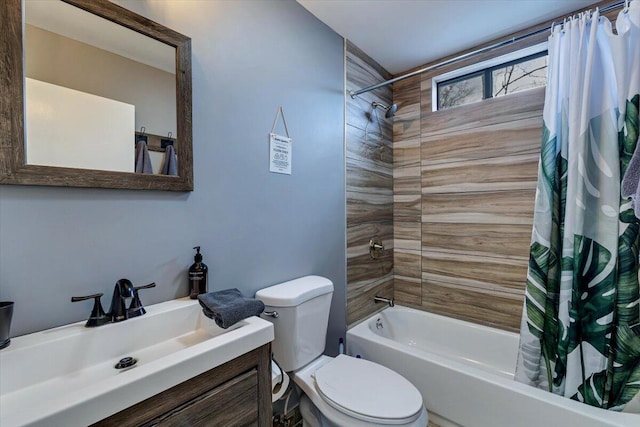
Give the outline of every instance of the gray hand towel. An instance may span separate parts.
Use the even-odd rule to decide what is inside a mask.
[[[622,180],[621,187],[621,194],[623,198],[631,198],[634,209],[634,213],[637,218],[640,218],[640,188],[639,184],[640,178],[640,149],[638,143]],[[640,143],[640,138],[637,142]]]
[[[153,172],[150,157],[148,150],[147,145],[143,140],[139,140],[136,146],[135,173],[139,173],[152,174]]]
[[[168,145],[165,150],[165,155],[164,164],[162,169],[161,174],[165,175],[176,176],[178,175],[177,158],[175,150],[172,145]]]
[[[633,154],[624,176],[622,182],[621,194],[623,198],[634,197],[635,196],[640,178],[640,150],[638,146]]]
[[[636,218],[640,219],[640,186],[638,186],[634,195],[631,196],[632,204]]]
[[[228,328],[239,321],[248,317],[256,316],[263,312],[265,307],[263,302],[252,298],[245,298],[237,288],[197,295],[199,302],[203,309],[203,313],[208,317],[214,320],[217,325],[224,329]]]

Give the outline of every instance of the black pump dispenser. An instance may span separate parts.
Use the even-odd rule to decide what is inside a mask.
[[[207,293],[207,278],[208,268],[206,264],[202,263],[203,257],[200,253],[200,246],[193,247],[197,252],[194,258],[194,262],[189,269],[189,275],[190,299],[196,299],[199,294]]]

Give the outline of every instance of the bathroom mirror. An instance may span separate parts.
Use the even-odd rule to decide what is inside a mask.
[[[0,118],[0,184],[70,186],[188,191],[193,190],[191,108],[191,51],[189,38],[106,0],[3,0],[0,4]],[[136,169],[136,145],[141,138],[145,139],[152,168]],[[158,174],[171,150],[175,153],[172,175]]]

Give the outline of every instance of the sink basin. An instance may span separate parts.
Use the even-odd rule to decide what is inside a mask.
[[[204,316],[197,301],[184,298],[145,307],[148,313],[143,316],[95,328],[84,328],[84,321],[11,339],[11,346],[0,352],[0,425],[4,427],[21,426],[86,426],[272,341],[274,337],[273,324],[257,317],[247,318],[226,330],[218,327],[214,321]],[[120,370],[114,368],[119,360],[127,357],[133,357],[138,361],[134,366]]]

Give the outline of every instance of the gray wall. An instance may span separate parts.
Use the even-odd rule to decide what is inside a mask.
[[[0,300],[15,300],[13,336],[85,319],[91,310],[90,302],[70,303],[70,296],[101,292],[110,297],[115,281],[123,276],[140,285],[155,281],[159,287],[144,292],[143,303],[150,304],[187,295],[186,269],[193,261],[192,246],[201,245],[209,271],[210,291],[238,286],[247,296],[266,286],[308,274],[326,275],[335,285],[328,340],[331,354],[345,328],[345,235],[344,86],[343,40],[294,1],[119,1],[122,5],[192,37],[193,52],[193,110],[195,190],[191,193],[7,186],[0,186]],[[268,136],[277,108],[282,104],[293,141],[293,174],[289,176],[268,173]],[[109,298],[102,298],[107,310]]]

